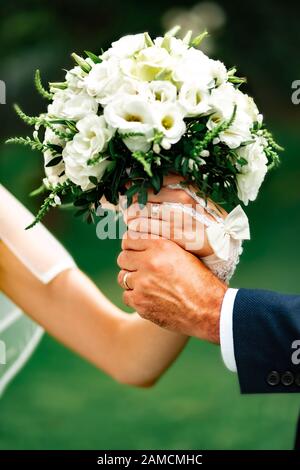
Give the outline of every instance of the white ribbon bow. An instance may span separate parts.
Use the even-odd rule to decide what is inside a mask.
[[[250,232],[248,218],[240,205],[232,210],[225,219],[223,224],[219,223],[213,224],[206,229],[209,242],[215,253],[220,259],[227,261],[230,255],[230,242],[231,238],[238,240],[250,240]]]

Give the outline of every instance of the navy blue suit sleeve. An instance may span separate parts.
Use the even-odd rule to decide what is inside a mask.
[[[237,294],[234,306],[233,317],[233,332],[235,357],[237,365],[241,393],[300,393],[300,296],[284,295],[268,291],[240,289]]]

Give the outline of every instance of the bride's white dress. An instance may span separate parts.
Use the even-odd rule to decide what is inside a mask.
[[[24,229],[33,221],[33,215],[0,184],[0,238],[23,264],[39,279],[44,283],[48,283],[64,270],[75,267],[75,263],[71,256],[43,225],[39,224],[29,231]],[[31,355],[43,335],[43,329],[24,314],[19,308],[0,292],[0,344],[1,348],[0,363],[0,396],[12,379],[22,367]],[[35,294],[28,291],[28,295]]]

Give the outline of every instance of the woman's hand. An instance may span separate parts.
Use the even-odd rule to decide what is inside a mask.
[[[167,188],[168,185],[177,184],[183,181],[182,177],[173,175],[166,177],[161,191],[155,195],[153,191],[149,189],[147,205],[142,209],[136,201],[124,212],[124,219],[128,226],[129,230],[145,234],[145,236],[155,237],[159,236],[171,240],[186,250],[201,258],[211,255],[213,251],[208,241],[204,224],[193,216],[190,212],[194,210],[203,217],[212,221],[216,220],[208,213],[189,195],[184,190]],[[225,218],[227,214],[224,210],[216,206],[212,201],[207,201],[208,208],[217,212],[220,217]],[[184,206],[188,212],[184,212],[179,204]]]

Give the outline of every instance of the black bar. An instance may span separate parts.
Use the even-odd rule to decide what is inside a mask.
[[[217,466],[218,470],[230,465],[234,468],[242,468],[243,465],[254,465],[258,464],[265,465],[270,464],[275,464],[277,468],[286,468],[288,464],[299,464],[300,460],[300,451],[202,451],[164,450],[159,451],[153,450],[125,451],[101,451],[0,451],[0,467],[5,463],[5,469],[13,468],[16,464],[23,467],[25,465],[30,464],[32,468],[40,468],[44,464],[51,466],[57,464],[64,465],[68,468],[97,468],[114,466],[131,469],[152,466],[158,467],[178,464],[183,467],[192,465],[196,467],[208,468]]]

